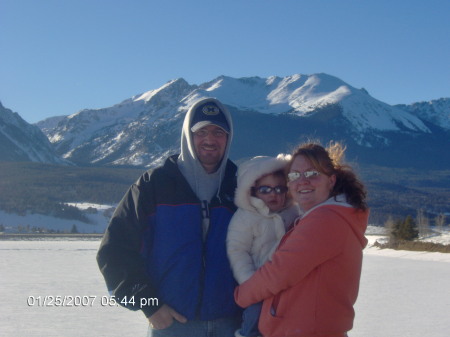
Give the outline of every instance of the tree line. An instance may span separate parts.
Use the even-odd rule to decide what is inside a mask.
[[[117,204],[132,183],[147,169],[143,168],[97,167],[83,167],[28,163],[0,162],[0,210],[21,215],[28,213],[36,213],[83,221],[87,221],[86,216],[77,208],[66,204],[74,202],[89,202],[99,204]],[[397,218],[403,218],[410,214],[415,214],[420,208],[427,217],[434,217],[439,214],[450,213],[450,170],[433,171],[389,168],[374,166],[359,167],[359,173],[368,190],[368,201],[371,212],[369,222],[373,224],[383,225],[390,216]]]
[[[35,163],[20,163],[0,162],[0,209],[8,213],[23,215],[30,213],[35,213],[55,216],[60,218],[78,220],[87,222],[88,220],[84,213],[76,207],[66,204],[72,202],[89,202],[99,204],[117,204],[128,188],[146,169],[140,168],[113,168],[91,167],[76,167],[52,165]]]
[[[446,245],[437,243],[422,241],[416,239],[426,239],[443,232],[444,228],[447,224],[447,215],[440,213],[432,219],[425,215],[424,209],[419,209],[415,218],[410,215],[394,220],[392,216],[389,217],[385,224],[387,236],[387,243],[382,243],[376,242],[375,245],[381,248],[389,248],[403,250],[426,251],[450,253],[450,245]]]

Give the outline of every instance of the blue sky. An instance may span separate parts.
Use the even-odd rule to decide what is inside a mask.
[[[325,73],[338,77],[356,88],[365,87],[373,97],[390,104],[405,103],[450,97],[450,1],[446,0],[308,0],[198,0],[155,0],[0,0],[0,100],[4,106],[20,114],[26,121],[33,123],[48,117],[75,113],[81,109],[108,107],[140,93],[158,88],[170,80],[182,77],[191,84],[200,84],[222,75],[238,77]]]

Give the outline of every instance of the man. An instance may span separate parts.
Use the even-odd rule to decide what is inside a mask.
[[[225,107],[216,99],[208,98],[199,101],[190,108],[185,117],[181,137],[181,154],[169,157],[163,166],[147,172],[130,188],[116,209],[104,236],[97,256],[97,260],[109,290],[117,302],[133,310],[142,310],[151,324],[149,336],[232,336],[239,325],[239,309],[234,303],[233,292],[236,285],[227,258],[225,242],[229,222],[235,210],[233,199],[236,183],[236,167],[228,158],[233,131],[231,116]]]

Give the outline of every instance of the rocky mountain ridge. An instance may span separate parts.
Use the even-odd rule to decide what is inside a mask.
[[[288,152],[303,140],[312,138],[327,142],[331,140],[343,141],[347,146],[350,159],[369,164],[408,167],[430,166],[450,168],[450,155],[442,152],[442,145],[450,144],[450,98],[444,98],[434,101],[392,106],[373,98],[364,88],[356,89],[338,78],[325,74],[302,75],[295,74],[287,77],[259,77],[237,78],[222,76],[200,85],[191,85],[181,78],[170,81],[159,88],[139,94],[113,106],[101,109],[86,109],[69,116],[53,118],[37,123],[53,145],[56,153],[64,159],[79,165],[93,165],[158,166],[169,154],[178,153],[181,126],[184,115],[191,104],[202,97],[216,97],[230,109],[235,127],[231,156],[235,160],[256,155],[274,155],[280,152]]]
[[[26,122],[17,114],[6,108],[0,102],[0,161],[29,161],[62,164],[66,162],[56,154],[53,146],[39,128]]]

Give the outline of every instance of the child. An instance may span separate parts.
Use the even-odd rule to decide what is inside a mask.
[[[270,258],[280,240],[299,213],[298,208],[291,203],[291,199],[287,197],[286,179],[284,169],[288,162],[289,156],[280,155],[276,158],[261,156],[256,157],[239,165],[237,187],[235,197],[235,204],[239,207],[229,225],[227,240],[227,251],[234,276],[239,284],[245,281],[261,266]],[[261,302],[244,309],[243,322],[240,330],[235,333],[236,337],[246,336],[251,337],[261,335],[257,329],[259,316],[261,309]]]

